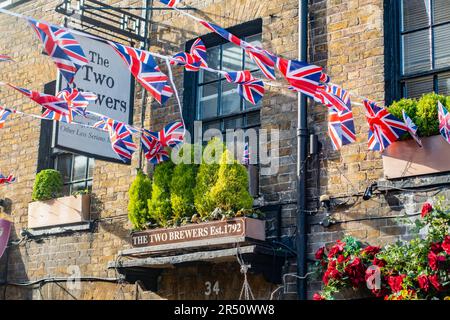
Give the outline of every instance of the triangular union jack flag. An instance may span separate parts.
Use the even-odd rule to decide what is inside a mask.
[[[162,72],[152,56],[148,52],[111,42],[108,43],[115,49],[118,54],[126,64],[132,74],[141,85],[162,105],[174,94],[173,89],[168,84],[168,77]]]
[[[161,0],[159,1],[166,5],[172,8],[179,4],[179,2],[182,0]]]
[[[279,70],[283,75],[289,83],[291,85],[290,89],[296,91],[300,92],[304,94],[313,99],[315,99],[318,90],[320,85],[320,81],[322,72],[322,68],[318,66],[308,64],[304,62],[293,60],[288,60],[283,58],[277,57],[277,66]]]
[[[264,81],[254,78],[250,71],[246,70],[245,71],[233,72],[226,73],[225,77],[228,82],[238,84],[238,91],[241,97],[242,97],[254,105],[258,104],[264,96],[265,92]]]
[[[158,164],[162,162],[167,161],[170,159],[169,153],[165,150],[160,142],[155,138],[155,134],[153,132],[144,129],[141,139],[141,143],[144,154],[148,162],[154,164]]]
[[[342,146],[350,144],[356,141],[355,125],[353,119],[353,114],[351,110],[339,111],[333,106],[328,108],[329,112],[328,133],[332,143],[334,150],[341,150]]]
[[[112,147],[114,151],[120,158],[124,163],[130,163],[132,158],[133,153],[137,150],[137,146],[133,141],[133,133],[138,132],[125,123],[118,121],[112,119],[107,117],[101,117],[101,120],[94,125],[94,127],[109,132],[110,139]]]
[[[450,143],[450,114],[447,109],[443,106],[441,102],[439,100],[438,105],[439,129],[442,137],[449,143]]]
[[[4,126],[8,117],[13,113],[15,113],[14,111],[7,108],[1,107],[0,105],[0,128],[1,130]]]
[[[318,91],[316,93],[316,98],[315,100],[323,104],[328,107],[335,107],[338,111],[342,112],[346,111],[351,110],[351,104],[350,95],[347,91],[336,85],[330,85],[322,85],[318,87]]]
[[[36,32],[43,45],[46,52],[53,60],[63,76],[69,84],[73,83],[75,75],[79,69],[88,64],[88,61],[81,46],[71,33],[64,29],[51,25],[46,24],[29,18],[29,23]]]
[[[97,97],[94,93],[88,92],[82,92],[75,88],[67,88],[60,91],[57,95],[57,97],[64,100],[75,114],[84,115],[86,114],[86,110],[90,103],[96,101]]]
[[[0,174],[0,185],[5,184],[10,184],[15,182],[16,180],[16,178],[12,175],[10,175],[7,177],[2,174]]]
[[[261,48],[255,46],[243,40],[232,34],[218,25],[201,20],[200,23],[208,29],[213,32],[219,35],[228,41],[244,49],[247,54],[253,61],[268,79],[275,80],[275,57],[269,52]]]
[[[402,110],[402,114],[405,125],[406,123],[407,129],[412,138],[415,140],[419,147],[423,147],[421,140],[418,135],[417,133],[418,129],[417,125],[415,124],[405,111],[406,110]]]
[[[6,84],[10,87],[16,90],[43,107],[47,109],[46,116],[47,118],[51,116],[50,114],[52,111],[56,118],[52,120],[63,119],[64,122],[71,123],[73,120],[73,114],[71,109],[66,101],[55,96],[38,92],[38,91],[29,90],[21,87],[17,87],[11,84]]]
[[[407,133],[407,127],[401,120],[390,114],[386,108],[380,107],[373,101],[363,100],[366,111],[366,116],[369,127],[369,136],[368,140],[369,146],[369,150],[376,151],[382,151],[387,148],[393,143],[399,139],[403,134]]]
[[[173,58],[177,61],[171,61],[171,65],[179,64],[184,65],[187,71],[192,71],[196,72],[202,67],[208,67],[207,60],[207,54],[206,47],[203,42],[199,37],[193,44],[191,48],[190,53],[183,52],[176,54]]]

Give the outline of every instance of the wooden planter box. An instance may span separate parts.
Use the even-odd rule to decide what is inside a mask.
[[[79,223],[89,221],[90,215],[90,195],[81,195],[79,196],[71,196],[54,199],[46,201],[37,201],[28,204],[28,228],[32,229]]]
[[[159,251],[186,248],[242,243],[251,240],[265,241],[265,221],[248,218],[237,218],[229,220],[209,222],[197,224],[192,224],[175,228],[161,229],[157,229],[134,233],[132,236],[132,241],[133,247],[142,249],[145,251]]]
[[[391,179],[424,175],[450,171],[450,145],[439,135],[422,138],[423,148],[420,148],[414,140],[398,141],[393,144],[382,153],[384,173],[386,179]]]

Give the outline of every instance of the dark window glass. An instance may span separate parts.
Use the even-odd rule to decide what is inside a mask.
[[[56,168],[61,174],[63,178],[64,185],[63,190],[63,195],[70,195],[78,191],[91,190],[95,164],[95,160],[83,156],[66,153],[57,155],[56,160]]]

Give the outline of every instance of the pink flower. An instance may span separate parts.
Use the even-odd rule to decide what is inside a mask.
[[[318,301],[326,300],[325,299],[325,298],[319,294],[318,293],[314,294],[313,299],[313,300]]]
[[[328,256],[330,258],[335,257],[338,253],[342,253],[346,244],[338,240],[336,244],[330,250]]]

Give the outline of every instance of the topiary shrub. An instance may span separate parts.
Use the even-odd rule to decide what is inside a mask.
[[[195,208],[202,218],[206,217],[214,211],[215,207],[215,202],[211,195],[211,191],[217,182],[219,169],[220,167],[219,163],[221,154],[223,153],[224,145],[218,138],[213,138],[208,144],[204,151],[207,159],[202,159],[202,163],[199,168],[196,180],[196,186],[194,190],[194,200]],[[216,162],[207,160],[215,158],[219,160]]]
[[[185,152],[189,153],[191,159],[190,164],[187,164],[182,162],[175,167],[170,185],[171,201],[174,222],[178,223],[184,218],[192,217],[195,212],[194,199],[194,190],[196,183],[197,166],[194,163],[194,149],[192,145],[184,144],[180,153],[181,158],[185,156]]]
[[[37,174],[33,189],[32,198],[33,201],[43,201],[52,199],[60,197],[62,193],[63,183],[61,175],[57,170],[43,170]]]
[[[171,219],[172,213],[170,191],[170,186],[172,179],[174,168],[174,164],[170,161],[166,161],[156,166],[153,177],[152,194],[151,198],[148,202],[149,213],[149,217],[161,226],[166,227]]]
[[[251,209],[253,205],[253,199],[248,190],[249,183],[247,169],[236,161],[227,149],[223,154],[221,159],[217,182],[211,191],[211,196],[214,201],[216,207],[223,210],[237,212],[243,209]]]
[[[131,185],[129,191],[128,217],[133,226],[133,229],[137,230],[141,230],[146,229],[147,223],[151,221],[149,214],[148,205],[148,201],[151,197],[152,187],[152,183],[149,177],[144,174],[141,170],[139,170],[135,179]]]
[[[413,121],[415,123],[416,119],[417,107],[417,101],[413,99],[410,99],[404,98],[400,100],[395,102],[388,108],[389,112],[395,116],[399,119],[403,121],[403,112],[402,112],[404,109],[407,114]],[[401,137],[401,140],[409,139],[410,135],[407,133]]]
[[[418,101],[417,105],[416,120],[416,124],[419,128],[419,134],[425,137],[439,134],[439,129],[438,110],[437,106],[439,100],[445,107],[446,103],[446,98],[443,96],[435,93],[431,93],[422,96],[422,98]]]

